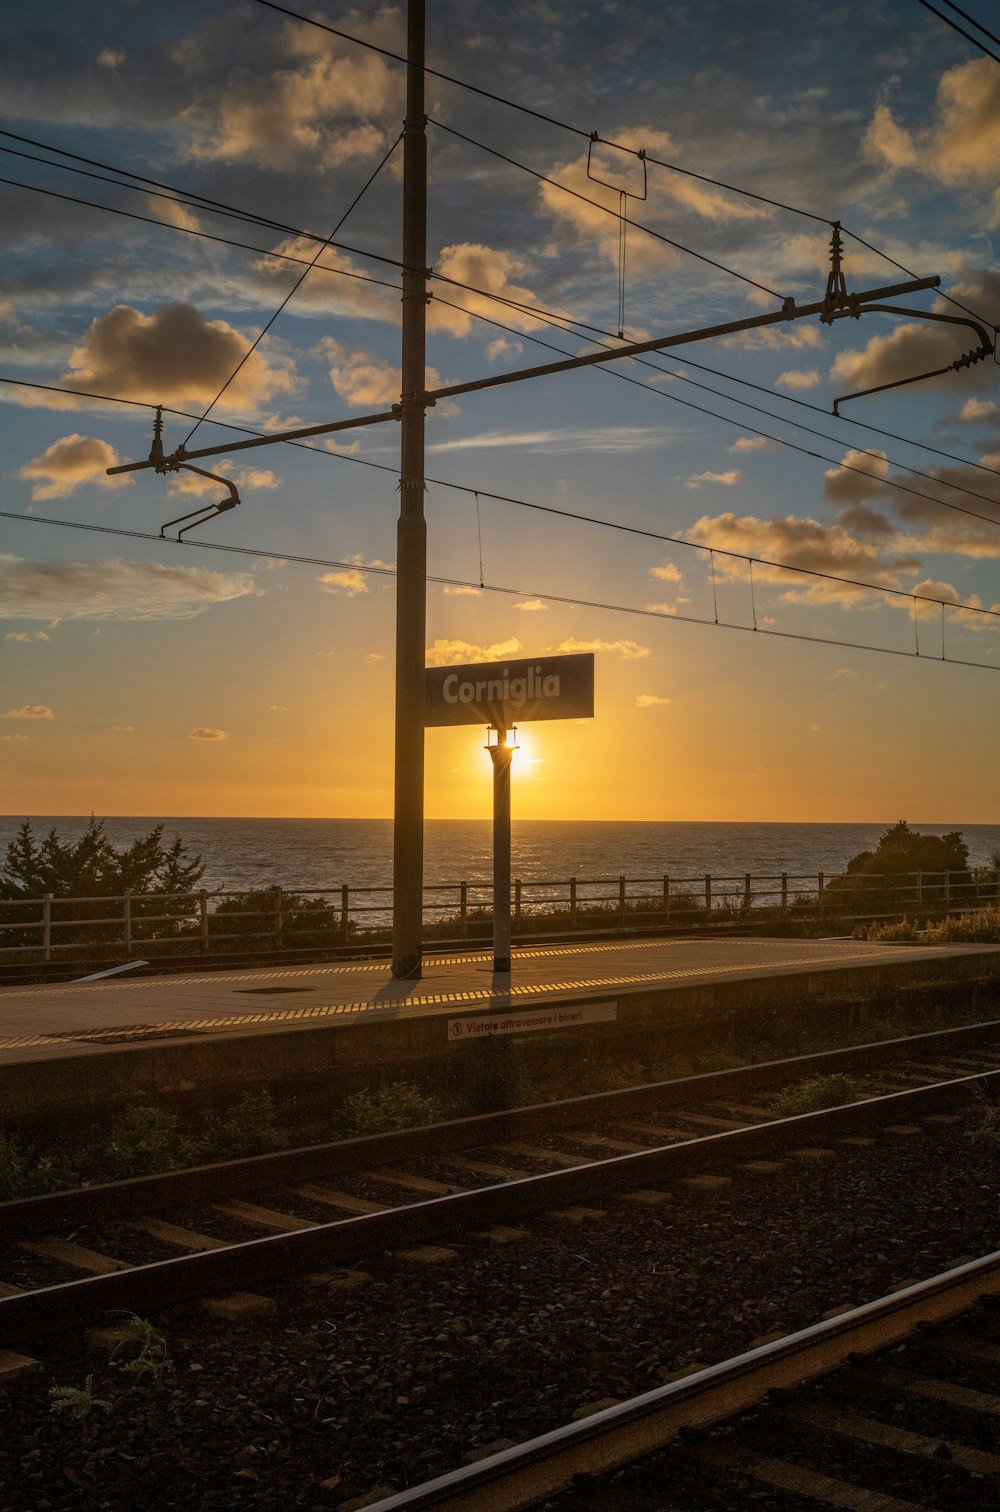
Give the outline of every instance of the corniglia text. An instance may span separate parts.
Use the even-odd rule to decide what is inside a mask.
[[[459,674],[453,673],[445,678],[442,688],[443,699],[449,704],[468,703],[503,703],[518,706],[537,698],[558,698],[560,694],[560,678],[559,674],[542,675],[542,669],[539,665],[529,667],[526,675],[510,678],[508,668],[504,669],[502,678],[493,678],[476,681],[459,679]]]

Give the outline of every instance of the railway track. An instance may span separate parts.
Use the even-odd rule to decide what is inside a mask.
[[[562,1512],[711,1512],[752,1505],[765,1512],[827,1506],[869,1512],[916,1512],[917,1507],[970,1512],[995,1508],[1000,1492],[1000,1397],[996,1391],[996,1367],[1000,1357],[1000,1251],[606,1409],[432,1481],[370,1504],[368,1512],[510,1512],[533,1508]]]
[[[350,1265],[367,1254],[421,1243],[460,1230],[516,1222],[527,1215],[630,1192],[636,1200],[656,1203],[663,1182],[729,1183],[723,1169],[797,1151],[806,1159],[826,1142],[870,1137],[874,1128],[912,1128],[916,1119],[953,1118],[962,1101],[999,1085],[1000,1024],[992,1023],[831,1052],[432,1126],[34,1198],[0,1206],[0,1346],[73,1325],[107,1309],[140,1311],[216,1291],[244,1290],[295,1272]],[[767,1100],[783,1084],[834,1072],[849,1072],[864,1079],[866,1096],[858,1102],[794,1118],[776,1118]]]

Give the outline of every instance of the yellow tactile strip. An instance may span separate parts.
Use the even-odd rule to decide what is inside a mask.
[[[201,1032],[265,1024],[302,1023],[311,1020],[342,1017],[360,1013],[462,1004],[503,1006],[520,997],[631,986],[728,973],[748,969],[732,962],[723,965],[695,967],[644,973],[620,974],[550,983],[517,984],[500,993],[486,988],[408,996],[393,1003],[365,1000],[341,1004],[325,1004],[180,1020],[167,1020],[147,1025],[121,1025],[112,1028],[68,1031],[0,1039],[0,1050],[36,1048],[47,1045],[80,1042],[85,1035],[88,1043],[99,1043],[103,1037],[111,1041],[125,1034],[137,1038],[154,1038],[175,1031]],[[855,952],[811,957],[808,965],[847,964],[871,960],[872,952],[862,948]],[[800,956],[762,962],[769,970],[802,965]]]
[[[317,965],[294,968],[271,967],[247,972],[216,971],[210,974],[196,976],[184,973],[159,977],[146,977],[90,982],[75,981],[21,988],[15,987],[3,989],[0,1001],[26,997],[91,994],[97,991],[115,993],[142,990],[155,981],[158,989],[267,980],[277,981],[305,977],[340,976],[387,971],[389,962],[382,960],[361,963]],[[709,941],[685,939],[669,941],[655,938],[631,941],[606,941],[586,944],[514,949],[514,961],[562,957],[611,951],[631,951],[661,948],[667,943],[672,948],[718,946],[733,943],[722,939]],[[431,956],[425,957],[425,966],[442,965],[465,965],[487,963],[492,960],[492,951],[463,955]],[[805,940],[800,942],[781,941],[785,949],[809,950],[815,942]],[[869,946],[870,954],[884,954],[886,947]]]

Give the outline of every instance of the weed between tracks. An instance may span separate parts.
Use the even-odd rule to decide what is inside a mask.
[[[225,1115],[211,1115],[194,1128],[183,1129],[177,1116],[160,1105],[133,1105],[103,1136],[96,1130],[87,1143],[37,1148],[0,1129],[0,1201],[8,1201],[81,1185],[124,1179],[205,1163],[264,1154],[294,1145],[401,1129],[477,1112],[472,1088],[447,1096],[406,1081],[393,1081],[352,1094],[320,1125],[302,1123],[291,1106],[279,1107],[267,1090],[248,1091]],[[601,1051],[557,1071],[526,1058],[514,1066],[506,1080],[504,1106],[524,1106],[625,1088],[836,1048],[861,1041],[873,1042],[954,1026],[954,1010],[918,1008],[895,1017],[866,1015],[825,1025],[777,1017],[765,1027],[720,1041],[690,1032],[685,1047],[649,1059]],[[818,1078],[819,1090],[790,1089],[788,1094],[831,1099],[798,1105],[778,1103],[781,1112],[803,1112],[853,1098],[851,1078]],[[972,1009],[968,1020],[987,1016]]]

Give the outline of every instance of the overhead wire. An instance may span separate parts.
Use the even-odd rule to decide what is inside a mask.
[[[622,212],[617,211],[490,146],[429,115],[428,123],[556,189],[653,237],[663,243],[772,296],[780,302],[784,297],[774,289],[740,272],[717,260],[695,250]]]
[[[565,519],[651,540],[708,555],[715,584],[715,556],[768,568],[861,590],[937,604],[990,618],[1000,618],[1000,610],[962,603],[837,574],[685,539],[679,536],[575,511],[448,480],[425,476],[428,484],[475,496],[477,507],[481,498]],[[286,443],[324,457],[359,464],[396,475],[398,469],[389,465],[326,450],[309,444],[294,441]],[[30,384],[26,381],[0,377],[0,381],[102,399],[106,402],[153,408],[148,402],[123,399],[66,389],[55,389],[49,385]],[[254,435],[267,434],[213,419],[211,423]],[[163,407],[165,413],[183,415],[187,412]],[[12,514],[10,518],[41,518]],[[480,577],[482,572],[480,524]]]
[[[750,430],[766,439],[784,447],[829,463],[873,478],[881,483],[885,481],[879,475],[834,458],[823,456],[786,439],[761,430],[742,421],[697,404],[643,382],[630,375],[609,369],[610,376],[657,394],[661,397],[708,415],[714,418],[743,429]],[[38,186],[21,184],[17,181],[0,178],[0,182],[7,182],[61,199],[67,199],[74,203],[79,203],[159,227],[220,242],[240,249],[255,252],[257,255],[297,263],[311,269],[315,261],[241,243],[228,238],[223,238],[192,228],[178,226],[115,207],[105,206],[61,194],[56,191],[42,189]],[[955,510],[992,524],[998,522],[975,511],[970,511],[958,505],[900,483],[894,483],[890,486],[929,500],[943,507]],[[529,332],[515,331],[510,327],[463,306],[457,308],[470,317],[479,318],[517,335],[524,335],[528,340],[546,347],[564,356],[572,356],[563,349],[546,342]],[[444,281],[464,288],[469,291],[505,304],[514,304],[520,308],[520,302],[512,301],[505,296],[493,294],[489,291],[476,289],[472,286],[464,285],[458,281],[442,276]],[[382,280],[378,280],[343,269],[325,268],[320,264],[321,270],[374,283],[395,290],[399,287]],[[557,323],[560,329],[564,329],[569,317],[552,315],[543,312],[537,307],[529,306],[531,313],[541,320]],[[348,248],[358,255],[369,256],[396,266],[402,266],[393,259],[384,258],[380,254],[361,252],[357,249]],[[961,485],[949,485],[973,496],[986,497]],[[646,366],[651,366],[662,372],[669,374],[671,370],[662,369],[653,364],[646,362]],[[731,398],[731,402],[739,404],[745,402],[736,398]],[[331,242],[327,244],[343,248],[344,244]],[[311,233],[305,233],[313,239],[320,239]],[[894,464],[905,468],[906,464]],[[916,469],[906,469],[917,473]],[[450,304],[449,300],[441,303]]]
[[[181,444],[185,447],[246,363],[315,266],[325,250],[333,244],[333,239],[391,158],[403,136],[402,130],[367,179],[316,252],[311,262],[299,276],[278,307],[256,336],[236,366]]]
[[[546,602],[656,619],[669,624],[680,623],[746,632],[781,639],[937,662],[979,670],[1000,671],[1000,665],[943,655],[939,658],[921,655],[919,647],[914,651],[778,629],[760,624],[749,625],[633,606],[493,583],[480,585],[467,580],[428,574],[427,581],[439,586],[467,588],[521,598],[537,598]],[[173,544],[274,561],[285,561],[353,571],[391,578],[397,575],[394,568],[292,554],[285,551],[237,546],[232,544],[186,539]],[[0,516],[26,522],[145,540],[163,546],[163,539],[159,535],[76,521],[65,521],[37,515],[20,515],[0,509]],[[943,609],[961,612],[967,607],[940,601]]]
[[[917,0],[922,5],[955,31],[971,42],[987,56],[1000,63],[1000,54],[994,52],[986,46],[977,38],[960,26],[950,17],[927,0]],[[991,32],[970,17],[956,6],[952,6],[956,11],[968,20],[986,35],[996,40]]]
[[[543,319],[546,317],[557,320],[576,329],[601,335],[609,335],[607,331],[602,328],[542,307],[493,291],[480,288],[430,268],[429,272],[432,279]],[[308,267],[316,265],[316,261],[298,257],[266,248],[262,248],[203,232],[195,228],[179,226],[154,218],[138,216],[111,206],[83,200],[72,200],[77,203],[138,219],[145,223],[209,239],[241,250],[252,251],[269,258],[293,262]],[[317,234],[222,202],[201,197],[210,210],[243,221],[282,231],[297,238],[324,242]],[[963,465],[991,472],[999,471],[982,462],[960,457],[926,443],[888,431],[852,416],[837,415],[836,419],[905,443],[915,445],[933,454],[942,456]],[[108,178],[37,157],[0,146],[0,151],[27,158],[45,165],[60,168],[104,181],[116,186],[143,192],[137,185],[123,183],[120,179]],[[352,270],[318,264],[323,271],[358,281],[364,281],[397,291],[399,286]],[[700,364],[687,356],[685,365],[703,369],[727,380],[772,395],[773,390],[749,380],[724,373],[706,364]],[[94,159],[85,158],[78,154],[68,153],[62,149],[0,129],[0,136],[8,136],[65,156],[104,167],[110,167]],[[156,195],[175,203],[187,203],[190,209],[199,209],[203,207],[179,197],[193,192],[165,184],[161,180],[143,179],[144,183],[158,185],[169,192]],[[847,235],[912,277],[917,275],[866,240],[843,228]],[[783,402],[810,409],[821,414],[828,414],[823,408],[791,395],[779,395]],[[977,313],[945,293],[943,297],[971,315]],[[480,312],[460,306],[471,318],[486,319]],[[19,184],[20,187],[29,188],[42,193],[54,193],[35,185]],[[674,376],[693,383],[694,381],[674,372]],[[449,305],[448,301],[435,296],[440,304]],[[733,402],[744,403],[733,396],[725,396],[732,398]],[[753,404],[747,404],[746,408],[757,409]],[[11,180],[0,180],[0,182],[19,183]],[[129,172],[111,168],[113,172]],[[705,385],[709,392],[718,392]],[[771,411],[763,410],[777,419]],[[655,366],[647,359],[646,365]],[[358,251],[356,255],[365,255]],[[896,466],[905,466],[896,462]],[[132,174],[137,178],[143,177]]]

